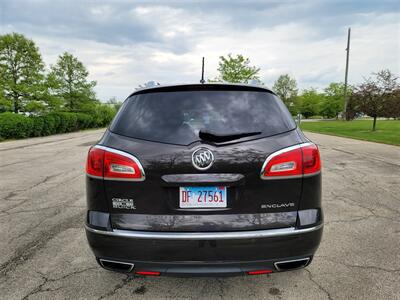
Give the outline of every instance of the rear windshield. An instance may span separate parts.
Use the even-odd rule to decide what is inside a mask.
[[[268,92],[252,91],[220,91],[185,91],[149,93],[134,95],[125,101],[110,128],[112,132],[130,137],[152,141],[184,145],[199,141],[199,131],[205,131],[217,135],[229,135],[258,132],[250,138],[265,137],[285,132],[294,129],[296,126],[284,104],[274,95]]]

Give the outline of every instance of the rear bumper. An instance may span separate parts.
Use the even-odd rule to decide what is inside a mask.
[[[202,262],[183,262],[179,263],[175,262],[168,263],[150,262],[138,262],[132,263],[132,268],[127,272],[138,272],[142,271],[154,273],[160,273],[156,275],[176,277],[204,277],[213,276],[217,277],[234,276],[246,275],[249,272],[262,270],[267,272],[260,274],[266,274],[279,271],[276,266],[276,260],[266,260],[264,261],[240,262],[222,262],[218,263]],[[304,262],[303,268],[304,267],[310,264],[312,260],[312,256],[305,257],[292,257],[289,261],[297,261],[299,260]],[[121,272],[120,270],[110,269],[105,266],[97,259],[100,265],[104,268],[113,271]],[[290,270],[299,269],[298,266]]]
[[[274,263],[281,261],[287,261],[302,258],[311,258],[319,246],[323,229],[323,224],[302,229],[289,228],[279,229],[248,231],[192,233],[172,232],[157,232],[114,230],[99,230],[86,226],[86,234],[91,248],[97,258],[135,264],[134,271],[136,272],[141,270],[159,272],[164,275],[180,276],[239,275],[249,271],[264,269],[277,271]]]

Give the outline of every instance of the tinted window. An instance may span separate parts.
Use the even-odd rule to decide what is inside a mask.
[[[134,95],[125,102],[110,128],[111,132],[131,137],[153,141],[186,145],[199,140],[199,130],[211,132],[220,135],[227,135],[250,132],[262,132],[253,138],[269,136],[291,130],[295,128],[295,124],[283,103],[272,94],[266,92],[250,91],[206,91],[184,91],[151,93]]]

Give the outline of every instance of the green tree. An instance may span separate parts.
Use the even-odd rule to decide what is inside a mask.
[[[48,74],[47,81],[48,86],[52,94],[63,100],[65,109],[72,111],[79,111],[86,110],[98,102],[95,97],[95,93],[93,89],[96,84],[96,81],[89,81],[88,78],[89,73],[83,63],[71,54],[66,52],[60,55],[55,65],[51,66],[51,72]]]
[[[0,90],[0,113],[10,111],[12,111],[13,105],[12,101],[10,99],[6,99],[2,90]]]
[[[315,89],[311,88],[312,89],[304,90],[302,93],[299,97],[299,110],[302,115],[307,119],[312,116],[317,115],[319,111],[319,106],[321,101],[323,97],[323,95],[317,92]]]
[[[122,102],[117,100],[115,97],[112,97],[105,103],[111,106],[116,110],[114,111],[118,111],[121,106],[122,106]]]
[[[244,83],[249,83],[255,81],[260,84],[261,82],[258,75],[260,70],[261,69],[254,66],[250,66],[250,60],[239,54],[235,57],[230,54],[226,57],[220,56],[219,66],[218,70],[220,75],[213,80],[209,80],[209,82],[221,82]]]
[[[381,96],[384,99],[382,117],[393,118],[400,118],[400,84],[397,78],[390,70],[386,69],[376,73],[375,72],[377,84],[380,90]]]
[[[388,100],[385,105],[385,112],[384,116],[390,118],[390,117],[398,119],[400,118],[400,87],[394,89],[393,92]]]
[[[288,108],[292,115],[298,114],[297,113],[297,95],[298,91],[297,87],[297,83],[295,79],[290,77],[288,74],[284,74],[279,76],[279,77],[275,82],[273,86],[274,91],[284,103]]]
[[[329,86],[324,89],[324,97],[322,97],[319,109],[320,113],[323,117],[330,118],[334,118],[332,117],[338,118],[339,113],[343,110],[344,104],[344,83],[336,83],[334,82],[329,84]],[[351,95],[352,89],[348,86],[347,91],[349,98]]]
[[[0,88],[3,92],[4,99],[12,102],[14,112],[24,111],[29,102],[35,101],[37,105],[46,105],[40,100],[40,96],[44,91],[43,79],[44,77],[44,64],[38,49],[33,41],[18,33],[0,35]]]
[[[363,83],[358,86],[350,99],[358,111],[372,117],[373,119],[372,131],[376,130],[377,117],[398,117],[399,104],[398,101],[400,101],[398,94],[400,87],[396,76],[388,70],[383,70],[373,74],[376,78],[369,78]]]

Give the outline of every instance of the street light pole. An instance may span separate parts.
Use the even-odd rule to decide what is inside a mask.
[[[346,114],[348,103],[347,90],[348,74],[349,58],[350,46],[350,42],[351,28],[348,28],[348,35],[346,53],[347,51],[346,58],[346,63],[345,74],[344,93],[344,109],[343,118],[346,119]]]

